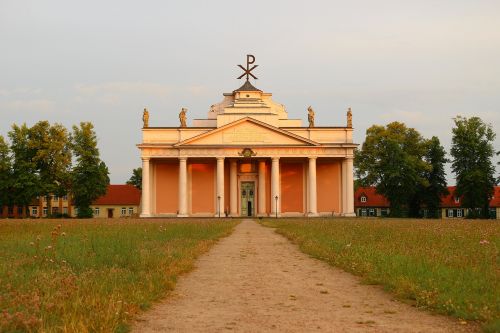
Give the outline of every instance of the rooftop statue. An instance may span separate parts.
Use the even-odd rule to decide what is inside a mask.
[[[314,111],[310,105],[307,110],[308,110],[308,117],[309,127],[314,127],[314,121],[315,115]]]
[[[143,128],[145,128],[149,127],[149,113],[147,109],[145,108],[144,108],[142,120],[143,120]]]
[[[349,106],[347,113],[347,126],[348,128],[352,128],[352,111],[350,107]]]
[[[182,108],[180,114],[179,112],[180,127],[187,127],[186,120],[187,119],[186,116],[187,109],[186,108]]]

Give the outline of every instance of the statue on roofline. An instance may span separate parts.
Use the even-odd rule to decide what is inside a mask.
[[[347,113],[347,126],[348,128],[352,128],[352,112],[351,107],[349,107]]]
[[[187,127],[186,120],[187,119],[186,114],[187,110],[186,108],[182,108],[180,114],[179,112],[180,127]]]
[[[147,109],[148,108],[144,108],[142,120],[143,120],[143,128],[145,128],[149,127],[149,113]]]
[[[309,127],[314,127],[314,121],[315,115],[314,111],[310,105],[307,110],[308,110],[308,117]]]

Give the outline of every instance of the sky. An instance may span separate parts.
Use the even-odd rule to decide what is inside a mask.
[[[142,111],[145,106],[150,112],[150,126],[178,126],[178,113],[182,107],[188,108],[188,126],[193,118],[205,118],[210,106],[222,100],[222,93],[232,91],[242,85],[238,64],[245,65],[246,54],[253,54],[259,67],[253,72],[258,78],[253,84],[263,91],[272,93],[275,101],[285,105],[290,118],[301,118],[307,125],[307,108],[310,104],[316,112],[316,124],[323,126],[344,126],[347,107],[352,107],[355,143],[363,143],[366,130],[373,124],[384,125],[399,120],[416,129],[425,137],[437,136],[449,152],[454,116],[480,116],[498,135],[493,147],[500,151],[500,0],[421,0],[283,1],[279,0],[143,1],[0,0],[0,135],[6,137],[13,123],[31,125],[41,120],[61,123],[68,128],[83,121],[93,122],[97,133],[101,157],[109,167],[111,183],[123,183],[132,175],[132,169],[141,166],[139,151],[136,146],[141,141]],[[454,176],[448,167],[448,182],[454,184]]]

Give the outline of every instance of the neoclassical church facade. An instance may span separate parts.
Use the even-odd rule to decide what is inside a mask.
[[[316,216],[327,215],[354,216],[353,167],[353,151],[356,146],[352,138],[353,133],[350,109],[347,116],[346,126],[314,126],[314,111],[309,108],[309,126],[305,127],[300,119],[289,119],[284,105],[272,101],[272,95],[255,88],[248,79],[249,74],[247,62],[247,79],[241,88],[225,94],[221,102],[210,107],[207,119],[193,119],[191,126],[187,126],[185,108],[179,113],[180,127],[148,127],[149,114],[145,109],[142,142],[137,145],[141,152],[143,176],[142,183],[141,217],[175,216],[179,217],[198,216],[238,217],[243,216]]]

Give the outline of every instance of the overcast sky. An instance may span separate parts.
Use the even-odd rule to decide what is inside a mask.
[[[130,177],[132,168],[140,166],[139,149],[142,108],[150,109],[150,126],[177,126],[180,107],[188,107],[188,124],[195,118],[205,118],[210,105],[220,101],[224,92],[231,92],[244,82],[235,79],[241,74],[236,64],[244,64],[246,54],[253,53],[259,66],[254,72],[259,79],[254,85],[273,94],[274,100],[285,105],[291,118],[307,119],[307,106],[312,105],[316,113],[316,124],[324,126],[344,126],[346,107],[352,107],[356,143],[363,143],[366,129],[373,124],[386,124],[397,119],[416,129],[426,137],[437,135],[449,151],[453,116],[478,116],[492,125],[498,136],[494,148],[500,151],[500,1],[475,0],[283,1],[194,1],[190,0],[176,1],[49,1],[0,0],[0,135],[6,136],[13,122],[31,125],[40,120],[62,123],[69,128],[81,121],[90,121],[96,126],[102,158],[110,169],[111,183],[123,183]],[[448,174],[449,182],[454,184],[454,175]]]

